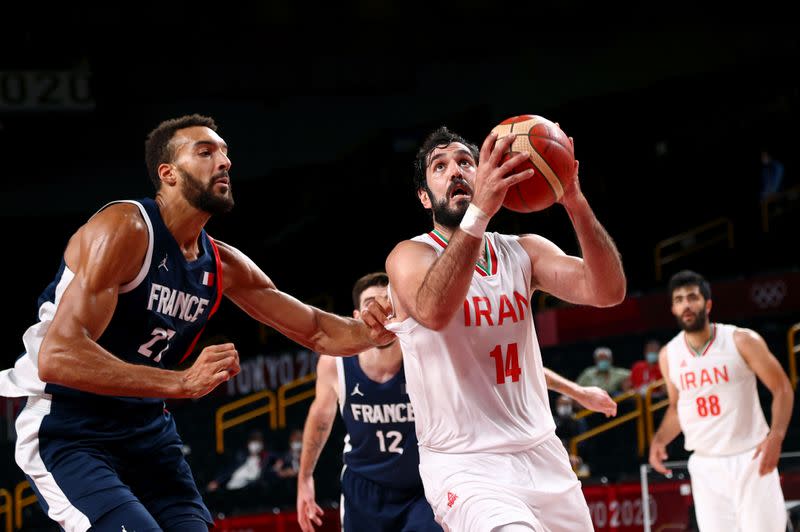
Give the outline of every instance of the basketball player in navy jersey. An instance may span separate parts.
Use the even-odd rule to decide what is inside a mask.
[[[570,303],[602,307],[620,304],[626,292],[625,274],[615,245],[594,214],[580,188],[575,164],[575,180],[566,188],[560,201],[570,217],[580,246],[581,256],[566,255],[556,244],[538,234],[506,235],[486,231],[488,222],[500,208],[508,188],[534,175],[532,170],[515,170],[528,154],[517,154],[504,161],[514,137],[489,134],[481,149],[443,127],[428,137],[417,154],[414,184],[421,204],[432,211],[432,231],[398,243],[386,259],[394,318],[386,327],[396,333],[402,349],[408,391],[415,413],[420,456],[420,474],[437,521],[447,530],[509,532],[538,530],[573,532],[593,530],[588,507],[563,445],[556,435],[546,387],[546,379],[529,300],[535,290],[542,290]]]
[[[352,358],[320,356],[317,368],[316,395],[308,414],[304,431],[297,497],[298,521],[303,532],[312,532],[315,524],[321,526],[322,510],[316,502],[313,473],[323,447],[329,438],[338,405],[347,430],[343,459],[341,521],[344,532],[354,532],[367,529],[378,532],[407,531],[441,531],[427,502],[419,473],[419,454],[414,423],[414,412],[407,394],[402,355],[398,341],[386,346],[373,348]],[[596,387],[582,387],[545,368],[547,387],[572,397],[587,408],[612,416],[616,414],[616,404],[606,392]],[[373,300],[388,307],[388,276],[380,271],[363,276],[355,283],[352,296],[355,309],[363,309]],[[360,317],[360,310],[354,310],[354,317]]]
[[[211,118],[193,115],[163,122],[149,134],[145,145],[148,171],[157,191],[155,199],[117,202],[105,206],[71,237],[55,278],[39,299],[39,321],[22,336],[26,351],[13,368],[0,373],[0,396],[27,396],[27,403],[17,420],[16,461],[29,478],[46,513],[66,531],[206,531],[212,522],[181,452],[181,441],[162,400],[169,398],[200,398],[239,372],[238,354],[233,344],[211,345],[203,349],[188,369],[175,369],[190,356],[207,320],[216,311],[223,293],[255,319],[318,352],[347,355],[390,341],[393,335],[379,328],[370,329],[360,321],[333,315],[302,303],[279,290],[251,260],[235,248],[210,238],[203,229],[210,216],[233,208],[228,148]]]

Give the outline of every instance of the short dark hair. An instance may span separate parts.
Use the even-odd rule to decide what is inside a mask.
[[[682,270],[671,277],[668,284],[668,293],[671,299],[674,291],[679,288],[687,286],[698,286],[701,293],[706,300],[711,300],[711,292],[710,285],[706,279],[701,275],[691,270]]]
[[[177,130],[198,126],[206,127],[216,132],[217,126],[213,118],[197,114],[193,114],[163,121],[148,134],[145,143],[145,161],[149,176],[156,190],[160,190],[161,182],[158,173],[158,168],[160,164],[171,162],[175,154],[171,142]]]
[[[415,191],[422,189],[427,190],[426,169],[432,152],[439,147],[445,147],[452,143],[457,142],[465,145],[471,153],[477,164],[479,157],[479,150],[477,146],[456,133],[443,126],[437,129],[426,138],[417,153],[414,164],[414,176],[413,176]]]
[[[360,295],[368,288],[374,286],[388,286],[389,282],[389,279],[387,274],[383,272],[375,272],[363,276],[357,280],[353,287],[352,294],[354,309],[360,309]]]

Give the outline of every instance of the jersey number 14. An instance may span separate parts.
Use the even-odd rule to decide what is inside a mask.
[[[506,384],[506,377],[511,377],[512,382],[518,382],[520,377],[521,371],[519,364],[519,359],[517,343],[512,343],[507,345],[505,361],[503,359],[502,345],[498,345],[488,354],[495,360],[496,380],[496,384]]]

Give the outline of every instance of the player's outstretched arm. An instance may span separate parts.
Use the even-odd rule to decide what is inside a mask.
[[[387,316],[379,316],[370,322],[372,326],[365,325],[365,321],[336,315],[306,304],[277,289],[269,277],[250,259],[240,251],[225,243],[217,241],[222,264],[224,293],[238,306],[255,319],[274,328],[291,339],[318,353],[339,356],[353,355],[377,345],[384,345],[395,337],[382,326]]]
[[[662,347],[659,356],[659,363],[662,375],[665,381],[669,400],[669,404],[666,411],[659,428],[654,436],[650,445],[649,462],[654,469],[663,474],[671,474],[671,470],[669,470],[663,465],[663,461],[668,458],[666,447],[681,431],[677,412],[678,390],[669,378],[669,371],[666,351],[666,347]]]
[[[617,404],[605,390],[595,386],[581,386],[569,380],[547,368],[544,368],[546,382],[548,389],[567,396],[573,399],[586,409],[605,414],[608,417],[616,416],[617,411]]]
[[[777,467],[782,444],[786,434],[791,417],[793,406],[794,396],[790,381],[781,365],[769,349],[762,336],[753,330],[740,328],[734,332],[734,341],[737,348],[746,362],[756,375],[772,394],[771,419],[770,433],[758,446],[754,456],[754,460],[761,454],[761,462],[759,466],[759,472],[762,476],[769,473]]]
[[[317,367],[316,393],[315,398],[310,407],[303,431],[303,441],[298,478],[298,486],[296,506],[299,526],[303,532],[312,532],[315,525],[322,526],[322,519],[323,511],[315,501],[315,487],[313,475],[317,462],[330,434],[335,419],[338,399],[338,378],[335,358],[323,355],[319,359]]]
[[[118,299],[119,288],[136,277],[143,263],[149,240],[148,230],[136,206],[128,204],[111,205],[96,215],[72,236],[65,252],[67,266],[74,276],[61,298],[57,310],[40,348],[38,361],[39,375],[43,381],[98,394],[124,396],[174,398],[203,396],[239,371],[238,356],[231,344],[207,347],[193,366],[185,371],[179,372],[127,363],[108,352],[96,342],[110,322]]]
[[[603,307],[613,306],[622,302],[626,292],[626,280],[619,252],[610,236],[596,217],[580,188],[578,175],[569,186],[560,201],[565,207],[571,219],[580,245],[581,257],[567,255],[555,244],[538,235],[525,235],[519,240],[532,260],[532,288],[542,290],[568,302]]]

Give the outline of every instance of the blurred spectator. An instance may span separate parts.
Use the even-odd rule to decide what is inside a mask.
[[[275,463],[273,468],[278,477],[283,479],[296,477],[299,471],[300,457],[302,449],[302,432],[299,428],[291,431],[289,438],[289,448]]]
[[[255,430],[248,439],[246,447],[248,451],[238,453],[234,464],[226,469],[206,486],[206,491],[210,493],[218,490],[223,487],[228,490],[237,490],[261,482],[268,484],[272,475],[269,466],[271,461],[269,453],[264,449],[264,441],[262,433]]]
[[[574,404],[571,398],[565,395],[559,395],[556,401],[554,420],[556,427],[556,435],[564,442],[565,448],[569,449],[569,440],[587,430],[587,425],[585,419],[576,419],[574,416]]]
[[[641,395],[644,395],[649,384],[662,378],[658,360],[661,347],[661,343],[657,340],[651,339],[646,342],[644,348],[644,359],[634,363],[631,372],[631,384],[632,388],[637,390]],[[653,397],[663,397],[666,393],[665,387],[660,387],[653,391]]]
[[[579,456],[571,453],[569,443],[572,438],[586,431],[588,427],[585,419],[576,419],[574,415],[574,404],[571,398],[565,395],[559,395],[556,401],[554,420],[556,426],[555,433],[559,437],[570,456],[570,462],[577,475],[584,477],[589,476],[589,467],[582,460]]]
[[[773,158],[770,152],[765,149],[761,151],[761,192],[760,196],[762,201],[775,194],[781,191],[784,173],[784,165],[778,160]]]
[[[625,391],[630,388],[630,371],[626,369],[613,366],[613,358],[611,349],[607,347],[599,347],[594,350],[593,358],[594,356],[595,365],[587,368],[580,374],[577,383],[582,386],[596,386],[604,390],[613,396]]]

